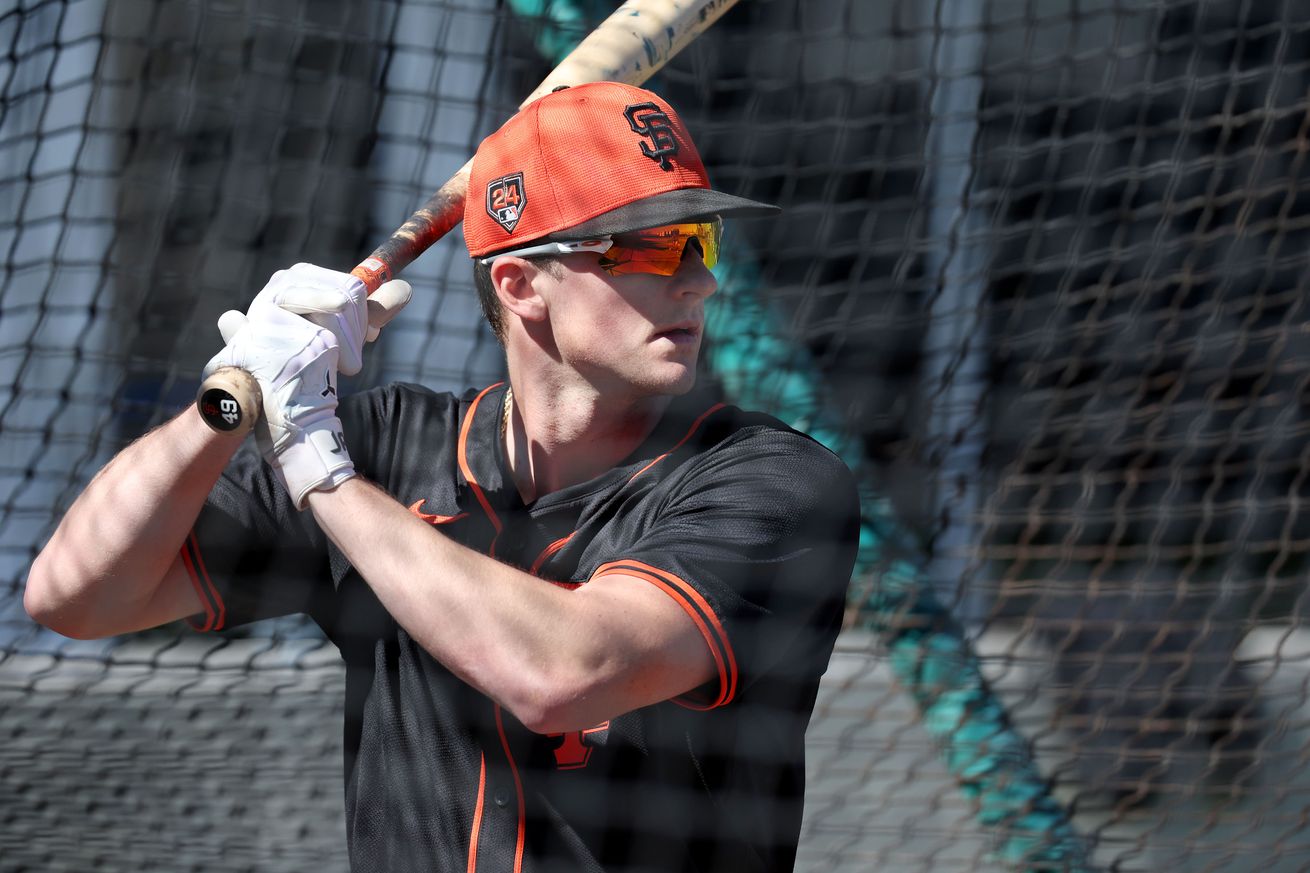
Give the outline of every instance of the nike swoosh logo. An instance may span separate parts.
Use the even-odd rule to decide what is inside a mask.
[[[420,499],[409,507],[409,511],[425,522],[434,525],[441,525],[455,522],[468,516],[467,512],[457,514],[452,516],[425,513],[421,510],[426,499]]]

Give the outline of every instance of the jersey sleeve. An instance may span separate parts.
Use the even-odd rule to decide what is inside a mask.
[[[308,512],[299,513],[250,439],[233,458],[211,492],[182,550],[182,559],[206,611],[188,620],[196,630],[219,631],[262,619],[297,613],[316,613],[330,592],[326,540]]]
[[[330,545],[309,511],[297,511],[270,466],[264,461],[251,438],[238,451],[211,492],[182,551],[182,559],[206,610],[189,621],[198,630],[221,630],[262,619],[300,613],[310,614],[324,627],[335,613],[336,584],[349,568],[341,554]],[[395,418],[396,388],[389,386],[343,397],[337,410],[357,472],[376,481],[388,471],[391,460],[377,438]]]
[[[718,681],[679,702],[703,710],[725,705],[766,676],[811,684],[825,671],[840,625],[858,539],[858,499],[853,477],[843,463],[826,449],[799,433],[764,430],[712,451],[688,465],[669,484],[669,490],[649,516],[642,519],[642,530],[616,560],[606,562],[592,576],[617,573],[644,579],[675,599],[699,627],[718,669]]]

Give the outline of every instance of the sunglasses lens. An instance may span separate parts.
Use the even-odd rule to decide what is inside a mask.
[[[715,221],[696,225],[700,230],[696,236],[700,243],[704,261],[707,268],[713,268],[718,262],[722,229],[722,222],[716,219]]]
[[[643,273],[670,276],[676,273],[682,261],[686,247],[695,239],[706,267],[712,267],[718,262],[721,233],[721,220],[710,222],[664,226],[615,236],[612,248],[601,257],[600,266],[612,275]]]

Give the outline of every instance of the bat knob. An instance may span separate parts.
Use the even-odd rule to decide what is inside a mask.
[[[217,370],[203,381],[197,393],[196,406],[203,420],[215,431],[227,433],[247,433],[253,428],[262,407],[262,394],[256,380],[247,372],[235,367],[225,367]]]

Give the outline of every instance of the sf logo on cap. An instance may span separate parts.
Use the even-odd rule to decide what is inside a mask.
[[[501,177],[488,183],[486,193],[486,209],[489,215],[501,225],[507,233],[512,233],[519,220],[526,205],[526,196],[522,171]]]
[[[642,153],[658,163],[663,170],[668,171],[673,169],[670,159],[678,153],[679,147],[667,114],[653,101],[626,106],[624,115],[633,131],[649,139],[640,143]]]

